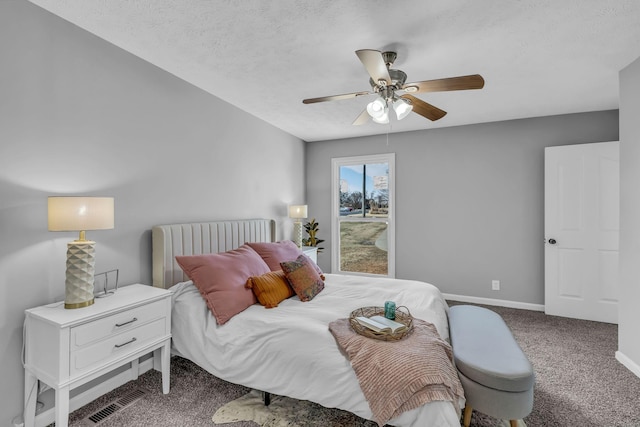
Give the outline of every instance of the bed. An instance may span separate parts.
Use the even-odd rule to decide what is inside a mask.
[[[176,257],[221,253],[239,248],[246,242],[275,242],[275,221],[266,219],[252,219],[154,226],[152,230],[154,286],[170,289],[172,293],[172,353],[191,360],[215,376],[227,381],[269,393],[315,402],[326,407],[346,410],[366,419],[374,419],[350,362],[340,350],[327,325],[336,319],[348,317],[352,310],[365,306],[380,306],[387,300],[394,300],[398,306],[408,306],[414,317],[433,323],[443,339],[448,339],[447,305],[437,288],[425,282],[324,273],[324,289],[312,300],[303,302],[295,296],[281,301],[277,308],[267,309],[259,304],[253,304],[221,325],[217,324],[200,292],[178,264]],[[387,423],[401,427],[436,426],[460,426],[460,407],[465,407],[462,397],[458,402],[434,401],[399,415]]]

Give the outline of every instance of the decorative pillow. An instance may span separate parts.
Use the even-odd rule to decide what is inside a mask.
[[[324,283],[317,271],[313,266],[314,262],[310,258],[302,254],[294,261],[281,262],[281,267],[287,279],[295,292],[302,301],[309,301],[324,289]]]
[[[277,307],[280,302],[296,294],[289,284],[282,270],[268,272],[260,276],[250,277],[245,286],[252,289],[259,302],[266,308],[272,308]]]
[[[257,302],[255,295],[250,289],[244,288],[249,277],[256,276],[269,272],[269,268],[259,255],[246,244],[236,249],[222,253],[202,255],[184,256],[176,256],[176,260],[182,269],[193,282],[200,292],[219,325],[226,323],[230,318]]]
[[[257,252],[267,264],[272,271],[278,271],[282,269],[279,263],[295,259],[303,253],[294,242],[290,240],[285,241],[275,242],[251,242],[245,243]],[[325,280],[325,278],[322,271],[317,264],[310,259],[314,267],[322,279]]]
[[[259,254],[269,267],[271,271],[276,271],[281,270],[280,262],[282,262],[296,259],[302,252],[293,241],[289,240],[277,242],[250,242],[245,244],[249,246]]]

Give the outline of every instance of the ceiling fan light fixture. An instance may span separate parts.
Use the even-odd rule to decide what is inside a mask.
[[[392,104],[398,120],[401,120],[407,116],[413,110],[413,106],[410,101],[402,98],[397,98]]]
[[[384,114],[379,117],[372,117],[372,120],[377,123],[382,124],[388,124],[389,122],[389,118],[388,109],[385,109]]]
[[[383,98],[379,97],[367,105],[367,111],[373,119],[380,118],[385,115],[388,108],[386,102]]]

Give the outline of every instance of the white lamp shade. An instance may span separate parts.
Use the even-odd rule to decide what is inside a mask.
[[[307,205],[290,205],[289,208],[289,217],[299,219],[303,218],[307,218]]]
[[[367,111],[370,116],[374,119],[378,118],[382,118],[385,114],[387,107],[385,100],[380,97],[374,100],[367,105]]]
[[[382,124],[388,124],[389,122],[389,116],[387,111],[385,111],[384,114],[379,117],[372,117],[372,120],[377,123]]]
[[[393,102],[393,108],[396,113],[398,121],[404,118],[412,111],[413,107],[410,102],[404,99],[400,98]]]
[[[48,231],[78,231],[108,229],[114,229],[114,198],[110,197],[48,197]]]

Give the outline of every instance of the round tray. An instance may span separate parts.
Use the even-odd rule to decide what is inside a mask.
[[[349,318],[349,322],[353,330],[360,335],[370,338],[387,341],[392,341],[399,340],[407,336],[411,331],[413,327],[413,319],[407,307],[405,306],[398,306],[395,313],[396,318],[394,320],[407,326],[405,330],[396,333],[382,332],[378,332],[361,325],[356,319],[356,317],[371,317],[376,315],[385,316],[385,311],[384,307],[363,307],[352,311]],[[401,310],[402,309],[406,310],[406,312]]]

